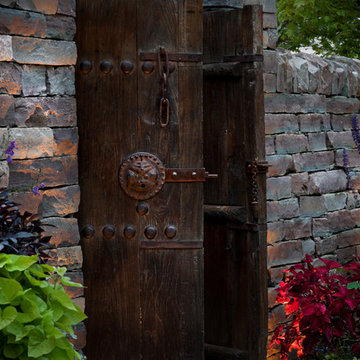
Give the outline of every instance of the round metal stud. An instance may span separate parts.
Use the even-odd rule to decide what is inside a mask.
[[[173,173],[172,171],[172,176],[175,177],[177,177],[178,173],[174,171]]]
[[[95,230],[92,225],[88,225],[84,226],[84,227],[81,232],[83,237],[86,239],[89,239],[93,237],[95,233]]]
[[[122,61],[120,66],[122,71],[123,71],[123,73],[127,75],[131,73],[134,67],[134,66],[131,61],[126,60],[124,61]]]
[[[175,71],[175,67],[176,68],[174,63],[173,62],[169,62],[169,73],[173,73]],[[166,65],[164,65],[164,70],[166,73],[167,68],[166,70]]]
[[[134,237],[136,233],[136,229],[133,226],[129,225],[127,226],[126,226],[123,233],[124,233],[125,238],[130,239]]]
[[[152,226],[147,226],[149,227],[146,227],[144,231],[144,235],[149,239],[153,239],[157,234],[157,232],[156,228]]]
[[[111,72],[113,67],[110,61],[105,60],[101,62],[100,66],[100,70],[105,74],[107,74]]]
[[[80,63],[79,68],[80,73],[84,74],[88,74],[92,69],[92,63],[88,60],[84,60]]]
[[[143,216],[147,214],[149,209],[147,203],[145,202],[139,202],[136,207],[136,209],[137,213],[141,216]]]
[[[103,237],[106,239],[110,239],[114,236],[115,232],[115,230],[114,226],[110,225],[106,225],[106,227],[105,225],[102,231],[103,235]]]
[[[168,226],[167,226],[165,230],[165,234],[167,237],[167,238],[171,239],[175,237],[177,233],[177,229],[174,225],[170,225]]]
[[[154,64],[152,62],[148,61],[147,61],[143,63],[142,67],[142,71],[147,75],[151,74],[154,70]]]

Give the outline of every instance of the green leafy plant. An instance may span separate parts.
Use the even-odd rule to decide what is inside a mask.
[[[360,58],[360,49],[358,45],[360,41],[360,4],[358,0],[277,0],[279,27],[278,26],[280,45],[291,50],[298,50],[303,46],[312,46],[316,53],[326,55],[339,55],[356,58]]]
[[[84,320],[86,316],[78,306],[74,304],[62,286],[82,286],[73,282],[65,275],[66,269],[38,263],[38,255],[26,256],[1,253],[0,258],[0,358],[5,360],[12,359],[25,360],[29,359],[50,360],[66,360],[81,359],[81,355],[75,350],[68,338],[75,335],[72,326]]]

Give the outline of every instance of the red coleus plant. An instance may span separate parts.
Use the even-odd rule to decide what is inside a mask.
[[[320,259],[325,265],[314,267],[313,260],[308,254],[302,263],[295,265],[284,271],[286,279],[279,284],[277,302],[284,305],[287,318],[289,322],[276,327],[271,343],[270,348],[276,344],[280,344],[281,359],[286,360],[291,350],[296,349],[299,358],[303,359],[314,352],[315,348],[319,346],[336,351],[336,347],[345,339],[353,339],[352,353],[356,355],[360,353],[360,323],[359,319],[360,311],[360,290],[353,284],[359,284],[360,278],[360,262],[353,262],[345,266],[330,260]]]

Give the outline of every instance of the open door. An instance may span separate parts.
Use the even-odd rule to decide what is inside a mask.
[[[203,182],[206,176],[203,166],[202,142],[202,6],[199,0],[77,0],[77,33],[78,61],[76,78],[77,86],[81,199],[79,218],[82,236],[87,322],[87,343],[85,352],[89,360],[149,359],[203,359],[203,318]]]
[[[219,174],[218,181],[205,183],[205,228],[204,233],[205,267],[205,358],[209,360],[222,359],[240,359],[257,360],[266,359],[267,324],[266,259],[266,217],[264,143],[264,118],[262,56],[262,6],[246,6],[240,10],[206,12],[204,16],[204,161],[206,168]]]

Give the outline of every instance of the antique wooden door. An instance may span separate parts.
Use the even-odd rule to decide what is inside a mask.
[[[200,0],[77,0],[77,45],[78,49],[77,82],[81,200],[79,220],[82,231],[87,322],[87,343],[85,352],[89,360],[148,359],[203,359],[203,183],[205,176],[202,152],[202,8]]]
[[[254,360],[266,359],[267,323],[266,256],[266,214],[265,181],[266,164],[264,161],[265,151],[262,54],[262,6],[245,6],[242,10],[208,12],[204,14],[204,160],[206,168],[219,174],[219,180],[205,183],[205,216],[204,239],[205,261],[205,340],[206,357],[209,360],[241,359]]]

